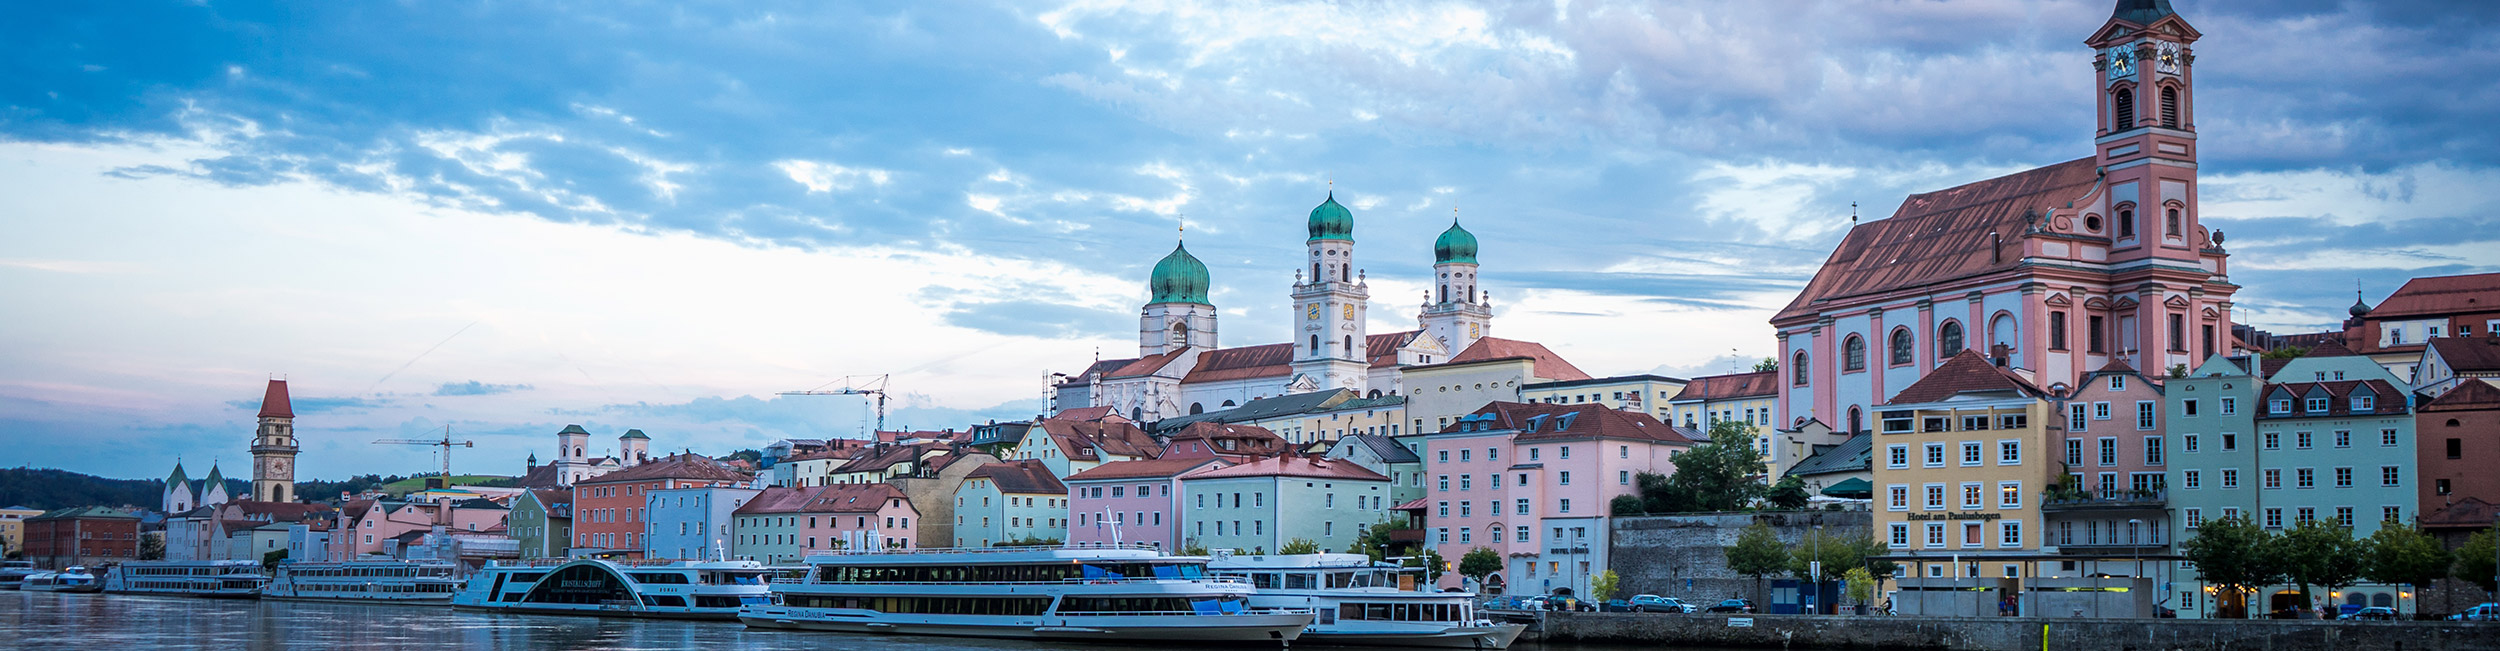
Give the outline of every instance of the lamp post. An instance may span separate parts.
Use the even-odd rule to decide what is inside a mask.
[[[2132,585],[2135,580],[2144,579],[2143,563],[2141,559],[2142,551],[2142,541],[2138,537],[2142,529],[2143,520],[2136,518],[2128,519],[2129,527],[2129,544],[2135,568],[2131,575],[2129,594],[2138,595]],[[2142,596],[2135,596],[2134,601],[2144,603],[2148,597]]]

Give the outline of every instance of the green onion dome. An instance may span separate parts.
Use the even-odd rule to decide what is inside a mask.
[[[1478,243],[1476,237],[1462,227],[1454,220],[1452,226],[1439,236],[1434,245],[1436,264],[1455,263],[1477,264]]]
[[[1311,211],[1308,223],[1309,240],[1331,239],[1336,240],[1352,241],[1353,219],[1350,210],[1334,201],[1332,191],[1326,201]]]
[[[1176,245],[1175,250],[1160,260],[1154,267],[1149,281],[1150,303],[1189,303],[1209,305],[1208,294],[1211,282],[1207,266],[1186,251],[1185,245]]]

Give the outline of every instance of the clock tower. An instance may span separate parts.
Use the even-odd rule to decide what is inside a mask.
[[[1309,214],[1307,247],[1308,257],[1293,286],[1292,368],[1295,375],[1290,391],[1302,388],[1317,390],[1344,388],[1361,392],[1367,387],[1368,372],[1367,307],[1368,289],[1359,270],[1352,266],[1352,217],[1350,211],[1335,201],[1332,194]]]
[[[285,380],[273,380],[268,382],[262,406],[258,414],[259,423],[250,452],[253,458],[252,499],[265,502],[290,502],[295,500],[294,463],[299,447],[293,431],[291,404]]]
[[[2108,216],[2107,229],[2092,233],[2108,238],[2109,291],[2119,298],[2113,314],[2115,353],[2142,368],[2157,369],[2163,366],[2137,354],[2183,353],[2193,342],[2185,298],[2170,299],[2180,305],[2167,305],[2158,297],[2183,289],[2207,290],[2203,283],[2168,270],[2206,269],[2207,255],[2220,252],[2201,226],[2198,213],[2197,136],[2194,110],[2192,46],[2202,35],[2173,11],[2169,0],[2117,0],[2112,16],[2085,43],[2096,50],[2095,81],[2099,120],[2096,126],[2096,161],[2106,195],[2090,202]],[[2099,228],[2086,219],[2087,231]]]

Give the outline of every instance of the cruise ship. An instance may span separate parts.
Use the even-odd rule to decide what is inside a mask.
[[[20,588],[24,579],[38,572],[31,561],[0,561],[0,590],[15,590]]]
[[[262,591],[263,599],[334,601],[446,605],[462,584],[458,564],[437,560],[364,560],[360,561],[287,563],[279,566],[275,577]]]
[[[256,598],[261,587],[269,582],[260,563],[242,560],[217,560],[213,561],[130,561],[113,566],[103,579],[103,592],[119,594],[142,594],[243,599]]]
[[[950,549],[818,554],[804,558],[809,570],[803,578],[777,580],[772,586],[775,603],[744,608],[739,618],[751,627],[763,628],[1120,643],[1207,644],[1285,644],[1299,637],[1314,617],[1310,612],[1261,609],[1250,606],[1250,583],[1206,575],[1204,557],[1169,556],[1148,548],[994,548],[958,550]]]
[[[22,582],[20,590],[31,592],[94,593],[101,592],[102,586],[95,576],[82,566],[70,566],[57,571],[40,571],[30,575]]]
[[[770,569],[752,561],[677,561],[582,559],[544,559],[516,564],[491,564],[473,574],[465,587],[451,596],[451,604],[458,609],[520,613],[729,620],[738,618],[741,606],[770,603]]]
[[[1300,643],[1319,645],[1422,647],[1501,649],[1511,645],[1526,627],[1522,623],[1497,623],[1476,617],[1473,593],[1420,591],[1399,583],[1400,568],[1359,554],[1246,555],[1219,552],[1208,565],[1209,573],[1248,581],[1255,590],[1249,604],[1257,608],[1306,609],[1315,613],[1315,622],[1303,633]]]

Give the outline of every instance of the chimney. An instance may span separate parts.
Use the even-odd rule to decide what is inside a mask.
[[[2010,347],[2004,344],[1994,344],[1991,348],[1991,359],[1994,364],[1999,367],[2003,367],[2007,365],[2010,354]]]

